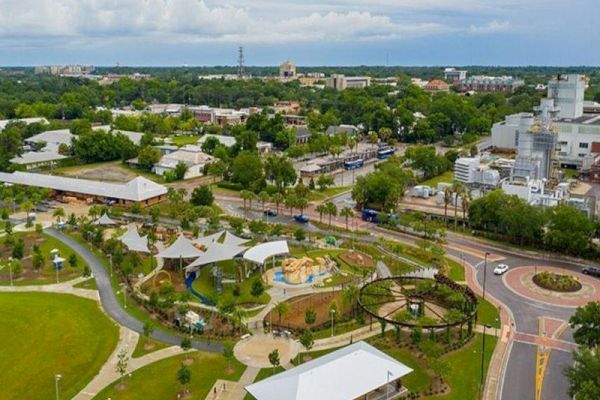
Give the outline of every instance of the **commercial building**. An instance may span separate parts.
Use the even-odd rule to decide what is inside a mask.
[[[158,163],[154,165],[154,172],[158,175],[163,176],[170,171],[174,171],[177,165],[181,163],[185,164],[187,166],[187,170],[184,176],[184,179],[194,178],[203,175],[205,165],[214,161],[213,157],[203,152],[199,146],[191,145],[185,145],[177,150],[161,157]]]
[[[437,79],[433,79],[429,81],[428,81],[426,85],[424,86],[424,90],[430,93],[444,92],[448,92],[450,87],[447,83],[441,80]]]
[[[338,90],[338,91],[347,89],[348,88],[364,88],[370,86],[371,82],[371,77],[347,77],[342,74],[332,74],[326,81],[326,86]]]
[[[308,362],[253,384],[246,386],[245,390],[258,400],[342,400],[365,399],[395,399],[409,392],[403,385],[401,379],[413,371],[412,369],[363,341],[350,345]]]
[[[297,78],[296,67],[294,63],[293,64],[289,58],[287,61],[280,65],[279,71],[279,75],[280,79],[285,80],[292,80]]]
[[[95,71],[95,67],[92,65],[53,65],[51,66],[37,66],[33,69],[35,74],[63,75],[89,75]]]
[[[447,81],[451,82],[455,82],[460,81],[466,79],[467,75],[467,71],[465,70],[458,70],[455,68],[445,68],[444,71],[444,79]]]
[[[479,92],[513,92],[518,88],[525,85],[524,80],[507,76],[501,76],[497,77],[477,75],[460,80],[457,84],[458,87],[461,92],[468,92],[472,91]]]
[[[7,184],[22,185],[49,189],[52,196],[62,201],[80,200],[89,203],[95,202],[127,206],[138,204],[143,207],[155,204],[166,199],[167,188],[161,185],[142,177],[137,177],[126,183],[122,184],[48,175],[17,171],[12,173],[0,173],[0,182]]]
[[[490,168],[488,165],[482,165],[480,157],[461,157],[456,160],[454,167],[454,180],[472,188],[486,188],[490,189],[498,187],[500,183],[500,174],[498,170]]]

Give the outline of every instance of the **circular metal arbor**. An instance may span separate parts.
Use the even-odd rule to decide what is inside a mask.
[[[361,308],[368,314],[377,319],[396,326],[411,327],[420,327],[426,329],[446,328],[456,326],[462,326],[476,318],[477,303],[477,297],[470,288],[458,284],[442,274],[436,274],[433,279],[413,276],[400,276],[378,279],[364,285],[360,290],[358,302]]]

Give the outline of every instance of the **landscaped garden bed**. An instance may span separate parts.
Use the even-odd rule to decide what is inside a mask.
[[[553,272],[543,271],[533,276],[533,282],[538,286],[544,289],[559,292],[568,293],[577,292],[582,288],[582,284],[574,276],[563,274],[558,274]]]

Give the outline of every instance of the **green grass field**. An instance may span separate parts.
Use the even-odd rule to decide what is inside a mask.
[[[217,379],[225,379],[235,381],[239,379],[245,367],[236,360],[232,360],[231,365],[233,371],[230,375],[226,373],[227,362],[221,354],[195,352],[188,355],[172,357],[156,362],[133,372],[131,378],[127,378],[127,387],[122,390],[117,390],[115,382],[98,394],[94,399],[105,400],[109,398],[113,400],[134,400],[138,399],[151,400],[175,399],[182,388],[176,378],[177,371],[181,367],[182,361],[185,357],[190,357],[195,360],[189,367],[191,371],[191,381],[189,387],[193,399],[204,399]]]
[[[153,339],[145,337],[140,335],[137,343],[133,353],[132,354],[132,358],[136,358],[155,351],[165,348],[170,346],[170,345]],[[147,346],[150,348],[146,349],[146,344],[150,344],[153,346]]]
[[[324,189],[326,190],[321,191],[317,189],[309,193],[308,200],[311,201],[324,200],[352,190],[352,186],[342,186],[338,187],[331,187]]]
[[[2,321],[0,325],[0,340],[3,344],[0,350],[0,380],[2,388],[0,398],[7,399],[52,399],[55,395],[54,374],[61,374],[62,378],[60,382],[61,398],[68,399],[73,397],[95,376],[114,349],[118,340],[118,328],[101,311],[96,302],[70,295],[41,293],[0,293],[0,313]]]
[[[189,144],[195,144],[199,141],[199,136],[195,135],[182,135],[178,136],[170,136],[170,138],[173,144],[180,147]]]
[[[96,278],[91,278],[87,280],[86,280],[75,285],[73,286],[76,288],[88,289],[93,290],[97,290],[97,285],[95,279]]]
[[[462,282],[465,281],[465,272],[464,267],[460,263],[448,258],[446,258],[447,263],[449,268],[448,273],[448,277],[453,280],[458,282]]]
[[[447,171],[447,172],[427,180],[420,183],[422,185],[431,186],[429,187],[437,188],[438,183],[452,183],[454,180],[454,175],[452,171]]]
[[[482,324],[489,325],[493,327],[500,328],[500,318],[498,308],[486,300],[485,301],[479,296],[477,296],[479,301],[477,317],[477,323]]]
[[[226,296],[231,296],[236,304],[253,304],[251,303],[267,304],[270,300],[269,294],[265,292],[257,298],[251,295],[251,286],[255,279],[259,279],[258,274],[254,274],[239,284],[240,290],[240,296],[234,296],[233,294],[234,284],[223,284],[223,292],[221,295],[217,294],[216,287],[212,282],[211,273],[211,267],[202,269],[198,278],[193,283],[193,287],[205,296],[212,299],[218,300]],[[233,268],[232,266],[222,265],[222,267],[226,273],[228,268]]]

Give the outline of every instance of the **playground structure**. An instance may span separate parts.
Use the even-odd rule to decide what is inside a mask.
[[[281,278],[284,283],[293,284],[311,283],[315,277],[320,277],[332,272],[337,266],[335,262],[328,256],[326,257],[317,257],[314,261],[311,257],[293,258],[287,258],[282,260],[281,267]],[[277,273],[276,278],[279,276]]]

